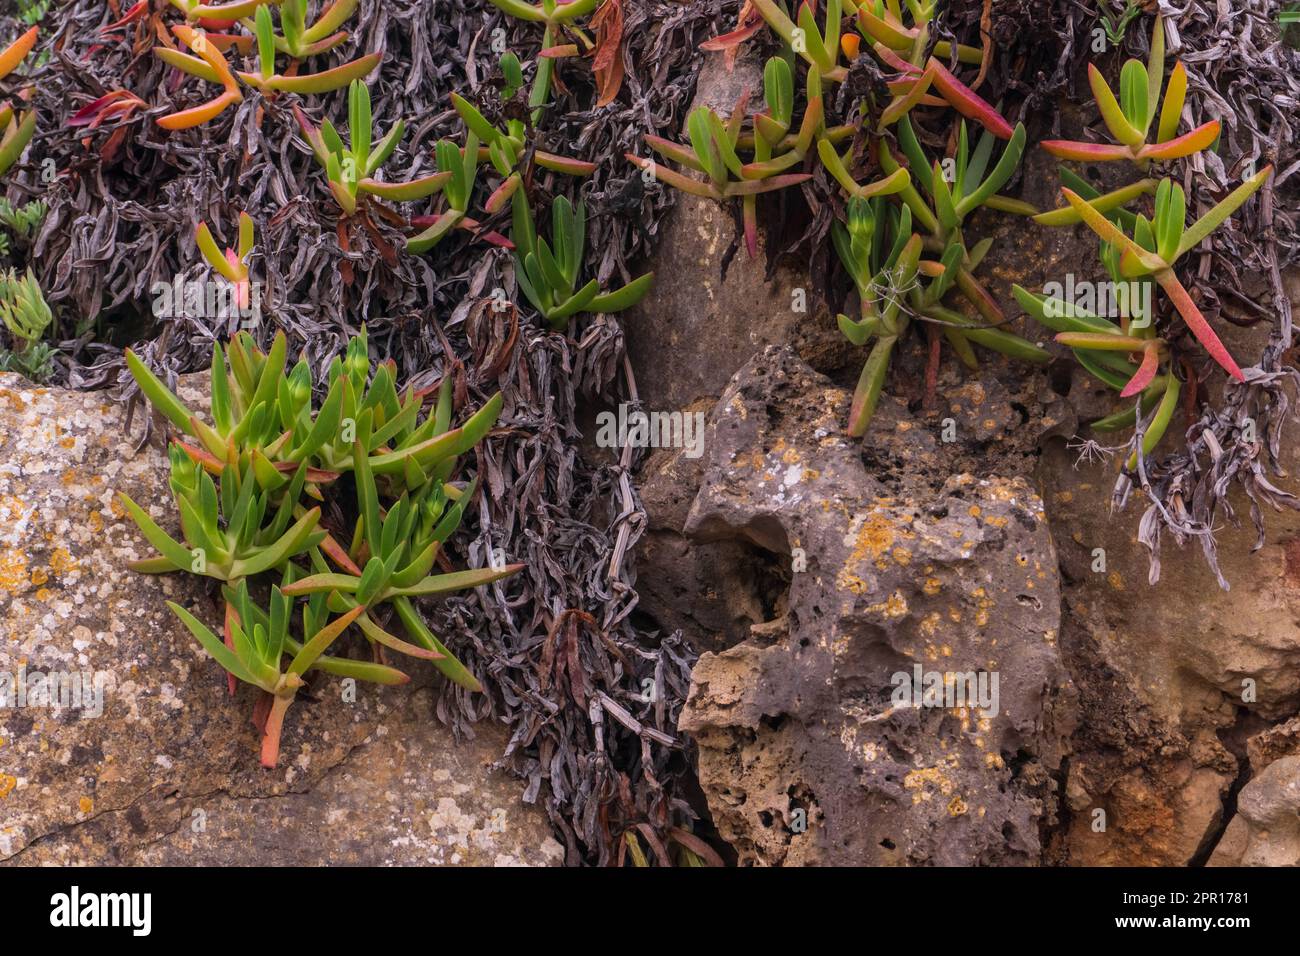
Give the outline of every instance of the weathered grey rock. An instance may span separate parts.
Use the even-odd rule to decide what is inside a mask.
[[[560,855],[542,811],[522,806],[515,782],[488,767],[505,745],[491,729],[459,746],[434,719],[425,697],[433,673],[422,664],[409,667],[413,683],[399,689],[360,684],[350,704],[337,681],[318,675],[287,716],[278,769],[259,767],[257,735],[250,721],[252,690],[242,686],[235,701],[227,697],[225,676],[163,604],[174,599],[216,628],[220,618],[208,581],[182,575],[144,576],[129,571],[125,564],[152,551],[114,499],[124,491],[174,533],[178,532],[166,484],[167,458],[153,447],[136,454],[122,432],[120,411],[104,395],[41,389],[9,374],[0,375],[0,678],[63,672],[101,674],[102,706],[49,708],[33,698],[23,707],[0,707],[0,859],[17,864],[52,862],[428,863],[557,862]]]
[[[716,825],[746,864],[917,864],[1034,863],[1040,858],[1039,830],[1057,749],[1049,711],[1065,680],[1056,644],[1059,621],[1055,556],[1038,497],[1024,480],[956,473],[929,485],[920,470],[880,480],[863,467],[859,446],[841,433],[848,398],[787,349],[768,347],[735,376],[709,417],[703,480],[684,529],[691,541],[741,541],[785,559],[792,573],[785,614],[752,627],[749,639],[726,651],[701,656],[679,725],[698,742],[700,776]],[[912,673],[915,664],[927,671],[997,674],[997,712],[981,715],[974,707],[895,707],[893,675]],[[925,449],[914,422],[885,415],[879,429],[898,445]]]
[[[751,260],[742,243],[724,272],[724,257],[737,235],[739,200],[722,206],[711,200],[679,193],[677,205],[663,224],[654,264],[657,279],[643,301],[628,313],[624,324],[628,351],[635,358],[638,393],[648,409],[676,410],[700,399],[714,399],[754,352],[771,343],[793,343],[803,357],[822,370],[846,364],[852,350],[823,306],[819,311],[805,274],[782,265],[769,282],[766,276],[766,243],[772,240],[760,230],[759,256]],[[743,57],[729,73],[722,57],[709,57],[702,70],[693,106],[704,104],[725,117],[745,91],[751,92],[751,103],[762,102],[762,62]],[[795,288],[806,292],[807,311],[795,311]]]
[[[1237,811],[1209,861],[1209,866],[1300,866],[1300,756],[1294,755],[1280,758],[1270,763],[1249,782],[1237,796]]]

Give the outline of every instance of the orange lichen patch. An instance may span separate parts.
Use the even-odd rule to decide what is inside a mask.
[[[80,812],[84,814],[88,814],[93,810],[94,804],[93,799],[87,796],[84,796],[79,799],[78,804]]]
[[[933,596],[938,594],[942,588],[942,583],[938,577],[927,577],[922,588],[924,594],[928,596]]]
[[[53,592],[47,588],[40,588],[35,595],[36,599],[42,602],[48,602],[53,595]]]
[[[1113,589],[1122,591],[1125,590],[1125,584],[1121,574],[1117,571],[1113,571],[1108,574],[1107,579],[1108,583]]]
[[[904,778],[904,788],[913,791],[913,802],[917,803],[931,798],[933,789],[946,796],[953,792],[953,783],[939,766],[910,771]]]
[[[26,555],[17,549],[6,549],[0,556],[0,589],[14,593],[19,593],[26,588],[28,581],[28,561]]]
[[[0,798],[7,797],[17,785],[17,781],[16,777],[2,773],[0,773]]]
[[[127,515],[125,508],[121,505],[116,497],[110,498],[109,509],[111,514],[119,520],[124,519]]]
[[[895,539],[894,529],[886,517],[878,512],[862,522],[855,536],[854,549],[849,560],[856,563],[867,557],[878,560],[892,546]]]
[[[76,440],[76,436],[72,435],[69,435],[59,440],[59,445],[65,449],[71,449],[75,446]]]
[[[982,514],[982,509],[977,505],[972,505],[969,509],[970,516],[977,518]]]
[[[988,768],[993,769],[1003,769],[1005,762],[999,753],[991,752],[985,753],[985,763]]]
[[[908,603],[900,592],[896,591],[884,602],[868,606],[865,610],[868,613],[882,613],[886,616],[895,618],[905,616],[909,611]]]
[[[91,511],[88,522],[92,532],[97,533],[102,532],[104,526],[104,522],[102,517],[98,511]]]
[[[0,399],[8,402],[16,411],[21,411],[25,408],[27,404],[20,394],[9,389],[0,389]]]
[[[801,477],[803,481],[809,481],[814,480],[820,477],[821,473],[818,469],[805,468],[802,473]]]
[[[77,471],[70,467],[64,471],[60,477],[61,483],[66,486],[70,486],[76,484],[78,480]]]
[[[1056,492],[1053,499],[1059,503],[1069,503],[1073,501],[1073,492],[1066,490],[1062,491]]]
[[[980,627],[988,626],[989,618],[988,610],[995,606],[995,602],[987,593],[983,587],[977,587],[971,593],[976,600],[976,613],[975,617],[976,625]]]
[[[81,568],[65,548],[60,547],[55,550],[50,558],[49,564],[51,569],[57,573],[69,573],[77,571]]]
[[[30,583],[34,586],[38,587],[47,583],[49,579],[48,572],[43,568],[36,568],[31,571],[30,578]]]
[[[909,565],[912,555],[910,551],[901,547],[895,547],[892,551],[892,555],[895,562],[904,566]]]
[[[954,817],[962,815],[967,812],[967,805],[958,794],[949,803],[947,809],[950,816]]]

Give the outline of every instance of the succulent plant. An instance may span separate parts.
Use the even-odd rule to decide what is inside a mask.
[[[1090,427],[1097,432],[1111,432],[1134,426],[1140,410],[1143,415],[1156,407],[1156,413],[1144,428],[1142,454],[1150,454],[1164,435],[1177,407],[1182,384],[1167,368],[1168,352],[1164,342],[1156,337],[1149,324],[1138,330],[1130,320],[1135,317],[1126,313],[1123,319],[1129,330],[1066,301],[1032,293],[1018,285],[1013,285],[1013,293],[1027,314],[1057,333],[1057,340],[1071,347],[1075,357],[1091,375],[1119,393],[1121,398],[1139,397],[1133,405],[1092,422]],[[1142,366],[1136,366],[1124,355],[1134,352],[1142,354]],[[1113,277],[1119,282],[1116,256],[1107,257],[1114,266]],[[1129,462],[1130,469],[1136,465],[1136,449]],[[1166,366],[1163,374],[1156,374],[1162,365]]]
[[[1023,152],[1026,131],[1019,123],[993,168],[989,170],[995,138],[988,130],[983,131],[973,151],[969,147],[965,122],[959,125],[957,148],[947,176],[942,163],[929,164],[907,116],[898,122],[898,140],[915,182],[926,195],[908,180],[897,193],[912,213],[912,220],[926,231],[925,248],[939,257],[945,271],[951,262],[951,276],[958,289],[991,325],[1001,325],[1007,320],[1000,307],[974,274],[992,243],[988,238],[968,250],[962,230],[966,219],[982,206],[1025,215],[1038,212],[1028,204],[996,194],[1014,173]],[[879,145],[880,166],[892,177],[904,170],[882,139]],[[923,274],[937,276],[941,268],[938,261],[920,265]],[[936,315],[936,321],[951,321],[951,316],[941,319]],[[971,365],[971,355],[966,352],[967,365]],[[955,337],[964,338],[967,333],[959,332]]]
[[[842,81],[848,72],[839,60],[841,50],[840,29],[844,6],[842,0],[827,0],[823,27],[818,26],[812,7],[806,2],[800,2],[796,21],[774,0],[749,0],[761,16],[789,47],[806,61],[811,71],[816,71],[823,80],[829,82]]]
[[[535,4],[529,4],[521,0],[491,0],[494,6],[511,16],[522,21],[544,23],[549,28],[555,29],[571,24],[576,20],[593,12],[597,7],[599,0],[543,0]]]
[[[489,213],[496,213],[521,185],[523,180],[519,164],[529,152],[528,126],[522,119],[510,117],[505,120],[506,129],[500,129],[487,120],[475,106],[459,94],[452,92],[451,99],[453,106],[486,152],[489,160],[505,180],[484,205]],[[534,148],[531,152],[533,160],[543,168],[569,175],[585,177],[596,171],[595,164],[560,156]],[[499,63],[504,82],[500,97],[503,102],[510,102],[523,84],[522,69],[516,55],[508,52],[501,56]]]
[[[17,113],[8,102],[0,105],[0,176],[4,175],[20,157],[34,134],[36,123],[36,110]],[[33,48],[38,36],[38,28],[33,26],[0,53],[0,80],[12,73],[23,61]]]
[[[614,292],[602,292],[599,281],[594,278],[578,288],[579,275],[585,244],[585,210],[582,202],[575,208],[564,196],[555,196],[551,209],[551,244],[537,235],[527,202],[518,196],[512,205],[514,220],[512,235],[515,246],[516,280],[528,299],[555,330],[563,330],[569,319],[580,312],[617,312],[635,305],[648,292],[654,273],[645,273]]]
[[[1072,189],[1100,213],[1130,231],[1134,228],[1136,216],[1125,208],[1127,204],[1145,195],[1154,195],[1158,184],[1158,180],[1146,178],[1102,194],[1084,179],[1062,165],[1057,169],[1062,183]],[[1059,226],[1076,224],[1083,221],[1074,207],[1067,203],[1055,209],[1033,215],[1034,221],[1042,225]]]
[[[808,71],[805,111],[797,129],[793,128],[793,75],[789,63],[781,56],[773,56],[766,62],[763,88],[766,108],[753,114],[753,130],[748,134],[742,132],[737,139],[736,148],[753,151],[753,161],[742,167],[742,174],[749,178],[768,176],[781,172],[802,162],[812,152],[814,144],[824,141],[834,144],[852,136],[857,128],[850,124],[827,129],[825,125],[825,114],[821,79],[815,71]],[[647,137],[647,143],[657,142],[669,151],[675,145],[656,137]],[[745,198],[748,203],[753,201],[753,196]]]
[[[554,71],[554,59],[546,53],[556,53],[556,40],[564,30],[576,30],[575,21],[594,12],[602,0],[543,0],[535,5],[519,0],[491,0],[494,6],[518,20],[545,24],[541,44],[543,54],[540,58],[529,98],[529,106],[533,107],[532,120],[535,124],[541,117],[540,108],[549,101]],[[617,83],[612,72],[607,70],[603,76],[598,70],[597,82],[601,92],[602,105],[615,95],[621,76],[621,67],[617,74]],[[578,32],[585,42],[590,43],[584,34]],[[617,48],[612,53],[617,56]]]
[[[44,298],[38,282],[29,267],[24,276],[12,269],[0,274],[0,320],[12,336],[13,348],[0,354],[0,370],[17,372],[37,382],[44,382],[52,372],[51,364],[55,351],[42,339],[53,321],[53,315]]]
[[[257,9],[270,3],[279,3],[281,0],[236,0],[232,2],[216,4],[205,4],[197,0],[169,0],[170,4],[184,14],[189,21],[198,21],[208,25],[219,24],[226,26],[231,25],[240,18],[254,14]]]
[[[1061,192],[1083,221],[1103,240],[1113,246],[1118,257],[1118,274],[1127,279],[1150,276],[1162,287],[1193,334],[1215,361],[1238,381],[1245,380],[1241,371],[1174,272],[1173,266],[1180,257],[1195,247],[1244,203],[1266,181],[1273,168],[1269,166],[1244,182],[1191,226],[1186,226],[1186,199],[1182,188],[1169,180],[1162,180],[1156,190],[1154,220],[1149,220],[1143,215],[1135,216],[1132,238],[1072,189],[1063,188]]]
[[[1211,121],[1181,136],[1177,132],[1188,84],[1186,70],[1181,61],[1176,63],[1166,86],[1162,107],[1159,102],[1165,67],[1164,32],[1161,18],[1157,15],[1151,38],[1149,61],[1145,67],[1139,60],[1129,59],[1123,65],[1120,76],[1120,95],[1118,100],[1098,68],[1089,63],[1089,82],[1103,121],[1117,143],[1111,144],[1049,140],[1041,143],[1041,147],[1057,157],[1085,161],[1129,160],[1144,170],[1152,160],[1168,160],[1188,156],[1209,147],[1220,135],[1219,121]],[[1151,126],[1159,113],[1154,142],[1148,142]]]
[[[294,114],[319,164],[326,172],[330,190],[346,215],[354,215],[357,209],[359,193],[394,201],[410,201],[427,197],[442,188],[453,175],[449,172],[440,172],[405,182],[389,183],[374,178],[380,167],[392,154],[405,132],[405,121],[400,117],[382,138],[371,147],[371,101],[368,87],[359,80],[353,80],[349,88],[349,135],[352,143],[345,145],[340,135],[327,118],[318,130],[295,104]]]
[[[326,396],[315,416],[311,409],[312,379],[309,365],[302,359],[286,374],[286,338],[278,332],[268,353],[259,351],[246,331],[236,335],[225,351],[214,342],[212,369],[212,426],[195,415],[128,349],[125,354],[128,367],[144,395],[180,432],[198,439],[198,447],[180,441],[177,445],[212,474],[221,474],[227,466],[253,465],[255,481],[268,492],[283,488],[301,465],[308,465],[306,492],[316,498],[320,488],[353,468],[353,435],[363,435],[370,469],[394,492],[418,488],[430,480],[441,480],[451,473],[456,457],[471,449],[493,427],[503,399],[497,394],[459,428],[450,428],[450,393],[441,394],[435,411],[420,422],[421,398],[410,388],[399,398],[395,383],[395,362],[380,363],[367,387],[370,369],[365,329],[350,342],[345,356],[331,362]]]
[[[285,715],[305,681],[303,674],[320,662],[323,654],[357,617],[362,609],[358,607],[323,624],[318,612],[304,608],[304,634],[311,634],[300,645],[289,638],[292,603],[276,585],[271,587],[269,611],[255,606],[250,597],[246,580],[240,580],[236,588],[222,588],[226,603],[225,641],[217,637],[189,611],[172,601],[166,603],[208,653],[234,678],[262,690],[271,700],[268,708],[260,704],[254,716],[262,735],[260,761],[263,767],[274,768],[278,762],[280,741]],[[349,674],[380,683],[405,683],[410,679],[398,670],[372,664],[373,669]],[[283,657],[293,655],[285,667]]]
[[[201,254],[211,267],[231,283],[235,290],[236,304],[242,309],[249,308],[251,290],[247,260],[253,249],[255,236],[253,222],[246,212],[240,212],[238,219],[238,248],[228,247],[222,252],[218,247],[206,222],[200,223],[196,230],[196,243]]]
[[[226,606],[224,641],[179,605],[172,608],[201,644],[228,671],[231,694],[238,679],[264,690],[254,717],[263,733],[262,764],[275,766],[283,717],[309,669],[384,683],[404,683],[406,674],[385,665],[323,654],[353,623],[371,643],[432,662],[454,682],[474,692],[482,689],[477,679],[433,634],[415,606],[416,600],[495,582],[519,571],[521,564],[431,574],[447,540],[456,530],[478,486],[449,481],[457,458],[485,435],[502,406],[498,395],[461,428],[451,429],[451,378],[444,378],[433,414],[418,422],[422,400],[409,387],[400,401],[393,380],[395,364],[382,362],[372,374],[364,330],[330,366],[330,386],[320,409],[313,414],[311,375],[304,360],[285,375],[286,340],[281,333],[263,354],[243,332],[224,349],[215,343],[212,377],[212,426],[203,425],[129,350],[126,360],[142,391],[158,411],[205,446],[197,449],[177,440],[169,448],[171,490],[178,509],[183,542],[172,537],[126,494],[118,499],[158,553],[130,565],[144,574],[183,570],[223,581]],[[319,497],[338,472],[325,473],[317,464],[343,470],[344,458],[355,479],[357,517],[349,549],[342,548],[319,523],[321,507],[304,508],[303,496]],[[277,574],[266,609],[250,598],[250,578]],[[305,597],[300,641],[292,636],[291,613],[298,596]],[[385,629],[390,605],[410,640]]]
[[[846,225],[834,224],[831,232],[836,252],[858,291],[861,318],[855,320],[841,313],[837,319],[841,332],[855,345],[864,346],[874,337],[875,341],[859,379],[852,401],[847,433],[854,437],[864,436],[876,408],[894,349],[914,317],[924,319],[941,328],[959,357],[971,368],[978,365],[969,341],[1019,359],[1043,364],[1051,357],[1032,343],[996,327],[989,327],[942,304],[949,291],[957,286],[974,301],[987,296],[965,270],[975,268],[959,241],[949,242],[940,261],[923,260],[924,238],[912,231],[913,218],[910,206],[892,207],[881,196],[870,200],[855,197],[849,200]]]
[[[277,44],[269,11],[265,5],[258,5],[254,22],[258,72],[233,72],[220,47],[217,38],[184,25],[173,25],[172,32],[198,56],[161,46],[153,48],[156,56],[182,71],[223,87],[223,92],[211,100],[197,106],[161,117],[156,122],[168,130],[192,128],[215,118],[229,106],[243,100],[239,82],[265,93],[290,92],[303,94],[327,92],[341,88],[369,74],[380,62],[381,53],[371,53],[345,64],[314,74],[276,73],[275,60]]]
[[[352,558],[367,556],[360,573],[337,573],[326,570],[323,561],[316,562],[320,571],[285,586],[285,594],[302,595],[329,594],[331,610],[359,611],[355,619],[365,635],[374,642],[406,654],[432,661],[448,678],[472,691],[482,690],[478,681],[429,630],[414,608],[413,598],[443,595],[460,590],[485,585],[517,573],[524,565],[518,564],[430,575],[441,545],[456,531],[476,486],[461,488],[436,482],[427,483],[413,495],[404,494],[383,513],[376,484],[360,437],[354,447],[358,513]],[[378,606],[390,602],[411,637],[418,643],[413,645],[385,631],[372,617]]]
[[[32,200],[21,206],[16,207],[6,198],[0,197],[0,223],[9,229],[15,237],[25,240],[30,239],[39,227],[48,211],[48,205],[43,200]]]
[[[907,1],[907,11],[913,22],[907,26],[898,0],[865,0],[857,6],[858,30],[871,44],[876,57],[898,75],[887,84],[893,98],[881,113],[880,129],[891,125],[917,105],[952,107],[967,118],[978,122],[1000,139],[1010,139],[1013,128],[1000,113],[950,71],[945,64],[953,55],[952,43],[938,40],[929,51],[930,25],[937,11],[938,3]],[[983,51],[958,44],[955,50],[958,62],[978,65],[983,63]]]
[[[418,255],[434,247],[454,229],[458,228],[473,232],[479,230],[479,223],[468,217],[469,205],[476,181],[480,154],[478,136],[470,129],[463,150],[450,140],[441,140],[436,144],[435,153],[439,174],[446,177],[441,188],[446,204],[442,212],[420,220],[412,220],[412,226],[423,226],[422,231],[408,238],[406,244],[407,250]],[[484,236],[491,241],[497,241],[491,236]]]
[[[937,12],[938,1],[900,3],[900,0],[862,0],[855,5],[858,29],[865,38],[899,54],[907,55],[915,52],[919,39],[922,50],[928,38],[929,26]],[[979,66],[983,61],[983,54],[980,49],[962,44],[955,44],[958,62]],[[934,43],[933,55],[942,61],[952,58],[953,44],[940,39]],[[847,6],[851,9],[854,3],[850,0]]]
[[[322,10],[316,21],[309,26],[306,24],[307,0],[252,0],[251,4],[261,11],[270,1],[279,6],[281,35],[272,36],[276,51],[298,60],[303,60],[334,48],[346,40],[349,34],[338,29],[356,10],[360,0],[335,0]],[[256,20],[250,22],[245,14],[240,16],[242,24],[256,35],[259,28]],[[269,12],[266,19],[269,24]]]
[[[133,571],[154,574],[182,570],[230,583],[283,566],[286,561],[324,542],[327,532],[317,529],[320,508],[311,508],[294,520],[295,504],[306,479],[306,465],[301,465],[283,493],[276,495],[261,488],[251,461],[242,472],[233,464],[225,466],[220,475],[220,486],[181,446],[174,444],[169,450],[171,473],[169,484],[179,511],[184,544],[174,539],[124,492],[117,497],[158,554],[129,564]]]
[[[18,0],[19,19],[29,26],[35,25],[42,21],[52,5],[53,0]]]
[[[685,192],[720,202],[737,197],[751,197],[804,182],[811,178],[809,173],[781,174],[770,165],[759,165],[747,169],[736,152],[748,97],[741,97],[726,125],[707,105],[695,108],[688,117],[689,148],[648,134],[644,141],[657,153],[707,177],[707,181],[701,181],[674,171],[652,160],[629,153],[625,157],[640,169],[650,172],[655,178]],[[745,241],[750,257],[757,255],[757,223],[753,202],[743,204]]]

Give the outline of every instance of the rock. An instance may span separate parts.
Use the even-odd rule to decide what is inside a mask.
[[[775,556],[791,570],[789,592],[768,602],[784,612],[750,628],[749,639],[727,650],[701,656],[679,724],[698,743],[700,780],[718,828],[746,865],[1035,863],[1058,751],[1050,710],[1065,681],[1056,644],[1059,621],[1055,555],[1038,497],[1023,479],[953,472],[932,482],[920,469],[874,474],[863,467],[860,447],[841,433],[849,396],[810,369],[790,348],[768,347],[736,374],[709,417],[702,483],[684,526],[688,540],[742,542]],[[914,670],[981,674],[998,688],[996,707],[914,707],[894,703],[895,674],[910,679]],[[881,432],[906,430],[904,421],[880,422]],[[924,447],[909,435],[897,444]]]
[[[715,399],[734,373],[758,350],[771,343],[792,343],[807,360],[822,370],[845,365],[853,350],[836,329],[834,316],[817,304],[804,270],[780,266],[769,281],[766,275],[767,237],[761,229],[759,255],[752,260],[742,245],[735,249],[740,202],[720,205],[708,199],[678,193],[678,203],[663,224],[653,265],[657,278],[646,298],[630,312],[624,324],[628,353],[634,362],[639,396],[648,409],[675,410],[702,398]],[[724,117],[747,90],[756,103],[762,96],[762,64],[753,58],[741,58],[733,73],[726,70],[723,57],[709,57],[702,70],[693,107],[704,103]],[[803,290],[807,311],[795,311],[796,289]],[[724,270],[724,261],[729,248],[735,253]],[[760,203],[780,202],[772,197],[760,197]]]
[[[253,691],[242,685],[236,700],[227,697],[225,676],[163,603],[174,599],[214,627],[220,618],[210,581],[185,575],[144,576],[127,570],[126,563],[152,551],[114,499],[123,490],[173,533],[179,533],[166,484],[167,458],[152,446],[135,453],[107,396],[36,388],[13,374],[0,376],[0,579],[0,681],[56,674],[86,674],[85,687],[101,689],[99,714],[93,692],[78,706],[50,709],[33,696],[24,707],[0,707],[0,860],[16,863],[355,863],[558,862],[560,855],[542,810],[523,806],[513,781],[489,767],[505,746],[495,727],[459,746],[431,716],[427,687],[436,677],[423,664],[408,668],[413,683],[396,689],[361,684],[348,704],[337,680],[319,674],[288,714],[277,770],[259,767],[257,735],[250,721]],[[202,398],[182,388],[187,402]]]
[[[1275,725],[1262,732],[1251,737],[1247,743],[1247,752],[1252,770],[1257,774],[1269,764],[1282,757],[1300,754],[1300,715],[1284,723]]]
[[[1237,812],[1209,861],[1209,866],[1300,866],[1300,754],[1280,758],[1271,762],[1242,789],[1237,798]]]
[[[1080,696],[1079,728],[1071,742],[1071,770],[1089,796],[1076,811],[1054,861],[1090,865],[1184,865],[1204,858],[1219,836],[1226,799],[1247,757],[1246,748],[1232,743],[1240,728],[1290,717],[1300,697],[1300,560],[1300,514],[1267,514],[1268,538],[1262,549],[1252,553],[1256,535],[1249,524],[1216,528],[1219,561],[1232,590],[1222,591],[1195,542],[1183,548],[1165,539],[1159,583],[1150,584],[1147,552],[1137,541],[1140,495],[1127,511],[1110,514],[1114,469],[1077,461],[1058,437],[1044,447],[1038,474],[1061,564],[1064,604],[1062,647]],[[1104,809],[1109,827],[1103,836],[1093,831],[1093,812]],[[1249,502],[1234,492],[1234,508],[1245,518]],[[1285,466],[1294,474],[1299,461],[1292,452]],[[1232,349],[1248,355],[1250,345],[1235,345]],[[1175,423],[1169,434],[1179,434],[1184,426]]]

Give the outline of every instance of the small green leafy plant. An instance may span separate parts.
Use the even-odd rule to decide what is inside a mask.
[[[4,175],[20,157],[34,134],[36,125],[36,113],[34,109],[18,114],[8,102],[0,104],[0,176]],[[34,46],[38,37],[38,28],[33,26],[0,53],[0,80],[9,75],[22,63]]]
[[[675,171],[647,158],[626,154],[628,160],[657,179],[684,192],[721,202],[738,197],[748,200],[743,204],[745,241],[750,257],[757,255],[757,222],[753,196],[799,184],[812,178],[810,173],[780,174],[772,164],[756,158],[758,164],[747,168],[737,153],[746,101],[743,97],[725,124],[708,106],[698,106],[688,117],[689,148],[655,136],[646,136],[646,143],[659,154],[705,176],[704,182]],[[773,91],[774,103],[783,116],[783,92]]]
[[[245,211],[238,216],[238,248],[227,247],[223,253],[219,248],[207,224],[201,222],[196,230],[196,242],[202,256],[211,267],[231,283],[235,290],[236,303],[242,309],[249,308],[251,289],[247,260],[254,247],[255,235],[254,223]]]
[[[585,246],[585,209],[581,202],[575,209],[566,197],[556,195],[551,206],[551,243],[537,235],[527,202],[518,197],[513,204],[514,224],[512,235],[515,246],[516,279],[528,299],[555,330],[563,330],[571,317],[580,312],[617,312],[635,305],[647,292],[653,280],[653,273],[645,273],[614,292],[602,292],[598,280],[593,278],[578,288],[579,274]]]
[[[38,383],[46,381],[52,373],[52,360],[56,351],[43,341],[43,336],[53,322],[53,315],[30,268],[22,276],[12,269],[5,273],[0,273],[0,320],[11,335],[12,348],[0,352],[0,370],[17,372]]]
[[[364,330],[330,366],[330,386],[319,410],[312,409],[312,376],[304,359],[285,373],[286,343],[282,332],[265,353],[242,331],[225,349],[215,343],[212,371],[212,424],[203,423],[129,350],[126,361],[141,391],[163,417],[201,444],[197,447],[176,439],[169,448],[170,484],[183,540],[175,539],[125,493],[118,500],[158,553],[131,563],[141,573],[185,571],[221,580],[227,607],[222,639],[177,604],[172,609],[211,656],[228,672],[231,694],[238,680],[260,689],[254,720],[262,734],[261,762],[275,767],[284,715],[311,670],[382,683],[404,683],[406,675],[382,662],[382,648],[429,661],[470,692],[482,689],[477,679],[430,630],[415,601],[493,583],[520,571],[518,564],[432,574],[436,561],[446,566],[445,544],[456,531],[478,485],[451,481],[458,456],[470,450],[490,429],[502,407],[499,394],[460,428],[452,428],[452,380],[443,379],[433,412],[420,422],[421,398],[408,388],[400,400],[393,379],[396,365],[385,361],[372,370]],[[323,500],[346,463],[355,484],[355,522],[346,548],[321,525],[321,506],[306,507],[303,498]],[[324,654],[354,624],[372,646],[375,662]],[[303,598],[301,638],[292,633],[294,603]],[[390,606],[408,637],[390,633],[386,619]],[[265,609],[253,598],[269,575],[270,600]]]
[[[306,686],[305,673],[321,661],[323,654],[359,615],[361,607],[343,614],[324,624],[323,608],[303,607],[304,634],[311,634],[299,645],[290,638],[292,601],[276,585],[271,588],[269,607],[266,611],[252,602],[246,581],[241,579],[235,588],[222,588],[227,604],[225,631],[228,641],[218,637],[191,613],[174,601],[167,604],[201,645],[233,678],[260,689],[270,702],[269,707],[260,700],[253,719],[262,735],[260,758],[262,765],[271,769],[277,765],[284,718],[299,689]],[[379,683],[405,683],[410,679],[401,672],[378,665],[362,678]],[[287,666],[282,662],[286,656],[291,658]]]
[[[1086,225],[1119,253],[1117,274],[1127,279],[1150,276],[1161,286],[1192,333],[1216,362],[1236,380],[1244,380],[1242,372],[1175,273],[1173,267],[1177,260],[1200,243],[1262,186],[1272,171],[1271,165],[1244,182],[1190,227],[1185,227],[1186,199],[1182,188],[1168,179],[1161,181],[1156,191],[1154,221],[1139,214],[1136,218],[1132,238],[1074,191],[1063,187],[1062,193]]]
[[[853,281],[859,298],[860,318],[838,315],[839,330],[855,345],[863,346],[876,339],[854,390],[847,433],[860,438],[867,431],[885,381],[893,351],[915,317],[941,328],[959,358],[971,369],[979,366],[970,342],[1015,358],[1041,364],[1051,356],[1039,347],[1000,328],[988,326],[943,304],[946,295],[956,287],[964,294],[989,318],[999,318],[1002,314],[986,291],[970,275],[987,244],[972,259],[959,241],[948,242],[939,261],[923,259],[924,238],[912,230],[914,218],[909,204],[898,209],[879,197],[869,201],[855,196],[848,202],[847,225],[833,224],[832,235],[836,252]]]
[[[1161,17],[1157,17],[1153,28],[1148,65],[1132,58],[1125,62],[1120,73],[1120,95],[1118,99],[1095,64],[1089,64],[1089,82],[1103,121],[1117,143],[1112,144],[1051,140],[1042,142],[1041,147],[1057,157],[1083,161],[1104,161],[1127,160],[1144,169],[1154,160],[1161,161],[1185,157],[1209,147],[1219,137],[1220,123],[1213,120],[1179,137],[1177,132],[1188,84],[1186,69],[1180,61],[1176,63],[1166,86],[1162,106],[1160,98],[1165,66],[1164,33]],[[1154,142],[1148,142],[1151,127],[1159,115]]]
[[[327,92],[348,86],[352,81],[365,77],[379,64],[382,55],[376,51],[344,64],[315,74],[279,73],[276,68],[277,41],[288,42],[275,34],[268,6],[258,5],[253,26],[257,58],[257,72],[233,71],[215,38],[185,25],[173,25],[172,31],[196,56],[161,46],[153,48],[156,56],[183,72],[222,86],[223,91],[211,100],[197,106],[160,117],[156,122],[167,130],[187,129],[206,123],[222,113],[227,107],[242,101],[240,82],[267,95],[283,92],[306,94]]]
[[[374,177],[392,154],[403,136],[406,126],[404,119],[399,118],[384,136],[372,146],[371,135],[371,99],[367,86],[359,80],[353,80],[349,88],[349,144],[344,143],[339,133],[327,118],[318,130],[295,104],[293,111],[319,165],[325,170],[330,190],[346,216],[356,214],[360,193],[394,201],[410,201],[427,197],[442,188],[453,176],[448,170],[405,182],[385,182]]]

